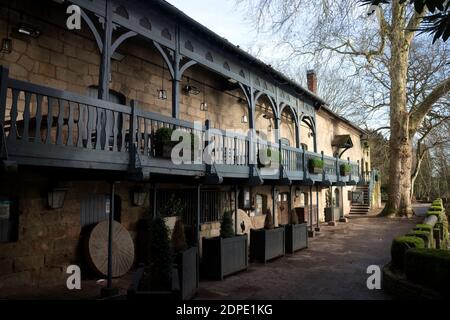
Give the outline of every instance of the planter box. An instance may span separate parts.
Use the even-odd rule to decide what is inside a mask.
[[[286,253],[294,253],[294,252],[308,247],[308,233],[307,224],[303,223],[304,224],[292,224],[284,226],[285,230],[285,247]]]
[[[338,221],[340,218],[340,208],[338,207],[329,207],[325,208],[325,222],[327,222]]]
[[[157,143],[155,146],[155,155],[158,159],[159,158],[171,159],[171,155],[173,147],[172,145]]]
[[[180,293],[178,274],[178,270],[175,268],[173,268],[172,273],[172,286],[171,290],[163,291],[148,291],[140,290],[140,284],[144,275],[144,267],[142,263],[134,273],[131,285],[127,292],[127,299],[130,300],[167,300],[175,300],[179,297]]]
[[[260,261],[266,263],[266,262],[275,258],[280,257],[285,255],[285,229],[282,227],[270,230],[262,229],[255,230],[251,228],[250,235],[250,257],[252,261]]]
[[[241,236],[237,236],[230,238],[223,238],[219,237],[211,238],[203,238],[202,246],[203,250],[202,261],[203,274],[209,278],[221,280],[226,276],[248,269],[248,252],[247,235],[243,235]]]
[[[193,247],[181,252],[176,255],[175,259],[177,266],[179,282],[180,292],[179,290],[180,296],[178,297],[182,300],[189,300],[193,298],[196,294],[199,286],[198,267],[199,262],[198,251],[198,247]]]
[[[323,172],[323,168],[311,166],[309,166],[309,172],[313,174],[322,174]]]

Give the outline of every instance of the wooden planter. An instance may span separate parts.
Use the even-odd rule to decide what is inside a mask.
[[[325,222],[327,222],[338,221],[340,218],[340,208],[338,207],[326,207],[325,210]]]
[[[165,144],[158,142],[155,145],[155,157],[159,158],[170,159],[171,159],[171,155],[173,147],[173,145],[171,144]]]
[[[248,253],[247,234],[230,238],[223,238],[219,237],[211,238],[203,238],[202,246],[203,250],[202,261],[202,270],[204,275],[209,278],[221,280],[226,276],[236,273],[240,271],[247,270],[248,266]]]
[[[145,266],[141,263],[133,276],[132,283],[130,287],[127,292],[127,299],[130,300],[176,300],[180,295],[179,291],[180,291],[179,285],[178,272],[177,268],[173,268],[172,273],[172,285],[171,290],[164,291],[140,290],[140,284],[143,278]]]
[[[264,229],[259,229],[257,230],[251,229],[250,234],[250,259],[253,261],[258,261],[266,263],[266,262],[275,258],[280,257],[285,255],[285,228],[281,227],[270,230]]]
[[[323,172],[323,168],[321,167],[314,166],[310,165],[309,168],[309,172],[313,174],[322,174]]]
[[[199,284],[198,269],[199,262],[198,253],[198,247],[193,247],[181,252],[176,255],[175,259],[177,266],[180,290],[179,293],[180,294],[179,298],[183,300],[189,300],[193,298],[196,294],[198,289]]]
[[[286,253],[293,253],[299,250],[304,249],[308,247],[308,234],[307,223],[301,224],[295,224],[285,225],[285,247]]]

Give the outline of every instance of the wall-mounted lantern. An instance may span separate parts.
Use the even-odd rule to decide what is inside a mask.
[[[245,116],[242,116],[241,121],[241,123],[248,123],[248,119],[247,115],[243,115]]]
[[[205,101],[203,101],[200,106],[200,110],[203,111],[208,111],[208,103]]]
[[[144,187],[140,186],[137,186],[132,189],[132,201],[134,206],[138,206],[141,207],[145,205],[145,201],[146,199],[147,193]]]
[[[167,100],[167,91],[163,89],[159,89],[161,90],[158,90],[158,99],[163,100]]]
[[[2,39],[1,47],[0,49],[0,53],[6,54],[10,54],[12,51],[12,40],[8,38],[9,34],[9,25],[10,21],[9,12],[9,6],[8,8],[8,13],[6,31],[6,37]]]
[[[65,198],[67,192],[67,188],[55,187],[48,191],[48,204],[49,208],[54,209],[59,209],[63,207]]]

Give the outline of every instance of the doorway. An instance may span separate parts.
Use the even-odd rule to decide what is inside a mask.
[[[286,191],[285,193],[279,193],[278,195],[277,202],[278,222],[280,224],[288,224],[289,222],[289,195]]]

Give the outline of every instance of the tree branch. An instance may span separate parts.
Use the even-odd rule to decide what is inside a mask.
[[[431,109],[436,102],[444,95],[450,91],[450,77],[449,77],[443,81],[433,89],[433,91],[415,108],[411,111],[409,116],[410,124],[409,130],[410,132],[410,136],[414,135],[423,119]]]

